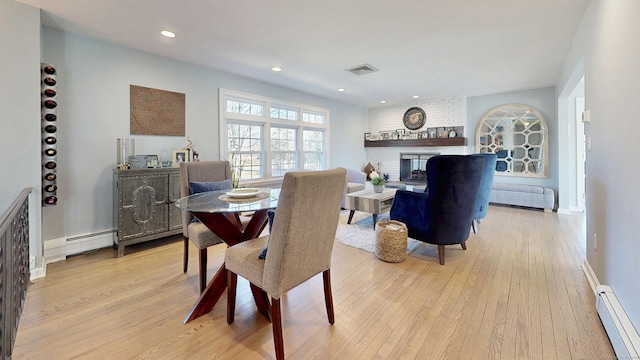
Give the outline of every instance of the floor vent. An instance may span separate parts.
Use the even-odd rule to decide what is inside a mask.
[[[617,358],[620,359],[640,359],[640,337],[618,300],[611,287],[604,285],[597,285],[596,288],[597,295],[596,306],[598,314],[607,333]]]
[[[379,71],[376,68],[368,64],[363,64],[358,66],[357,66],[346,70],[358,76],[363,75],[364,75]]]

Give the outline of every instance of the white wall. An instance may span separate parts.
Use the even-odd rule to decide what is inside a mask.
[[[416,106],[422,108],[426,114],[426,120],[424,126],[416,131],[425,131],[431,127],[445,127],[464,126],[465,136],[469,137],[471,133],[467,125],[467,104],[465,96],[421,100],[403,105],[385,106],[369,109],[367,117],[367,132],[376,133],[380,131],[394,131],[400,129],[410,130],[406,129],[403,122],[403,115],[410,108]],[[360,169],[364,168],[369,161],[377,170],[379,163],[382,173],[389,173],[391,181],[399,181],[400,153],[421,153],[466,154],[468,148],[464,146],[448,146],[446,147],[375,147],[367,148],[367,162],[361,164]],[[361,145],[364,141],[363,134],[360,134]]]
[[[365,154],[360,141],[354,141],[350,134],[362,134],[365,130],[366,113],[365,109],[217,71],[187,64],[117,46],[94,39],[43,27],[43,61],[58,66],[59,97],[59,156],[58,185],[59,206],[44,209],[44,240],[77,236],[112,230],[112,172],[116,162],[116,138],[128,137],[136,138],[136,154],[161,154],[164,149],[171,151],[187,145],[186,138],[162,136],[130,136],[129,88],[131,84],[177,92],[186,93],[186,134],[193,140],[202,160],[219,160],[218,89],[223,88],[326,108],[330,109],[330,166],[350,166],[364,162]]]
[[[503,176],[496,172],[494,182],[507,183],[529,184],[543,186],[551,188],[558,192],[558,155],[557,147],[558,137],[555,89],[552,87],[546,88],[504,93],[482,96],[468,97],[467,102],[467,107],[468,111],[467,116],[472,135],[470,136],[469,143],[473,150],[475,147],[475,133],[478,123],[484,114],[496,106],[512,103],[517,103],[530,106],[538,110],[545,119],[549,127],[549,151],[547,155],[549,156],[549,174],[548,178],[540,178],[509,176]]]
[[[585,125],[586,136],[592,138],[592,151],[587,151],[587,259],[601,283],[611,286],[636,329],[640,329],[640,283],[637,279],[638,263],[640,259],[640,245],[637,228],[639,214],[640,188],[637,184],[640,177],[640,169],[637,165],[637,147],[640,122],[633,113],[640,90],[640,43],[636,37],[640,32],[640,23],[636,20],[640,11],[640,0],[592,0],[590,4],[566,61],[557,88],[563,88],[570,82],[575,68],[584,60],[586,109],[591,111],[591,123]],[[597,251],[594,245],[594,232],[598,234]]]
[[[36,267],[41,267],[42,246],[40,229],[41,215],[41,174],[40,79],[40,14],[38,9],[9,0],[0,0],[0,43],[2,47],[2,55],[0,59],[0,72],[3,85],[0,89],[0,102],[2,131],[0,131],[0,142],[3,155],[0,159],[0,168],[2,172],[0,184],[0,193],[18,193],[27,186],[34,189],[30,198],[30,255],[36,257]]]

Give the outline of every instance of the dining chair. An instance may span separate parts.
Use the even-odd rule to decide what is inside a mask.
[[[182,162],[180,165],[180,196],[183,197],[195,193],[205,191],[231,189],[231,168],[228,161],[200,161],[196,162]],[[182,211],[182,224],[184,240],[184,249],[183,272],[187,272],[188,264],[189,240],[199,249],[199,285],[201,294],[206,286],[207,256],[207,247],[221,243],[223,241],[203,224],[195,219],[191,213],[187,211]],[[244,217],[239,218],[244,227],[248,223],[249,219]]]
[[[270,235],[247,241],[227,248],[225,255],[225,261],[228,277],[228,298],[227,321],[230,325],[234,322],[236,289],[238,274],[271,296],[270,314],[272,322],[276,359],[284,359],[283,332],[281,310],[281,298],[285,293],[320,273],[323,273],[325,303],[329,323],[334,324],[334,316],[330,276],[331,257],[340,211],[340,207],[346,176],[346,170],[341,168],[330,170],[306,172],[287,172],[284,177],[277,207],[273,218]],[[267,250],[265,260],[258,259],[265,246]]]

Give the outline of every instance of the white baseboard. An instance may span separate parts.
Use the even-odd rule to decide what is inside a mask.
[[[113,232],[111,231],[104,232],[93,234],[88,234],[67,238],[60,238],[44,241],[44,255],[47,264],[64,260],[68,256],[84,252],[112,246],[113,244]]]
[[[569,215],[571,214],[571,210],[570,209],[558,208],[557,211],[558,214],[562,214]]]
[[[604,328],[610,340],[613,349],[618,359],[640,359],[640,336],[634,327],[623,308],[619,302],[611,287],[605,285],[601,285],[595,273],[586,259],[583,265],[583,270],[591,287],[594,292],[596,298],[596,302],[595,306]]]
[[[31,268],[30,271],[30,280],[32,280],[45,277],[46,275],[46,264],[44,260],[42,262],[42,266],[37,268]]]

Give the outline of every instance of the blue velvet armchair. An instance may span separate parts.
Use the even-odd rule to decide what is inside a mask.
[[[473,219],[476,199],[485,164],[485,157],[469,155],[438,155],[429,159],[426,166],[427,178],[427,190],[423,193],[398,190],[390,211],[390,218],[407,224],[409,237],[428,243],[438,245],[438,253],[440,265],[445,265],[445,245],[460,244],[466,251],[466,244],[470,231],[469,225]]]
[[[480,220],[485,218],[487,213],[497,161],[497,155],[493,153],[480,153],[471,155],[474,156],[485,158],[485,163],[475,203],[474,213],[472,223],[472,228],[475,234],[479,231]]]

